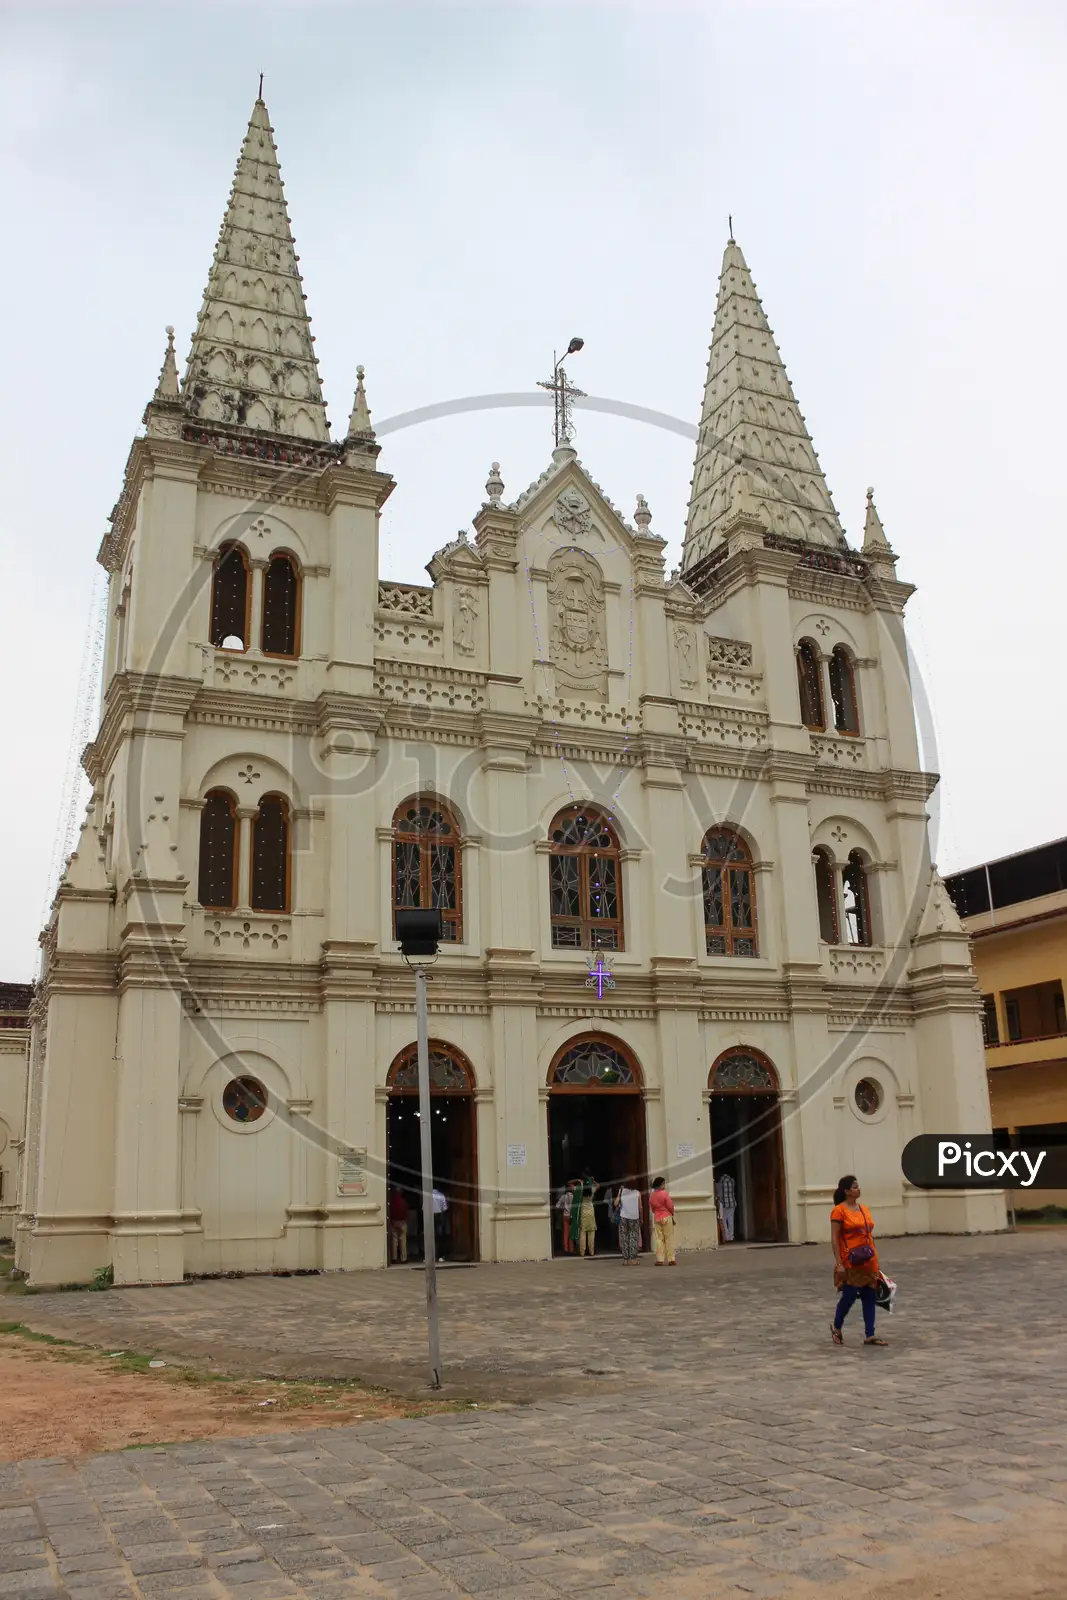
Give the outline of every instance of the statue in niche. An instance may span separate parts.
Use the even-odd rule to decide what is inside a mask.
[[[605,642],[605,609],[602,573],[596,562],[581,551],[567,550],[556,553],[549,563],[550,653],[559,687],[607,698],[607,654]]]
[[[694,645],[692,631],[683,624],[677,624],[674,630],[674,640],[677,653],[680,685],[684,688],[692,689],[696,687],[698,680],[694,659]]]
[[[453,639],[456,650],[467,655],[473,655],[475,651],[475,630],[478,612],[475,593],[471,588],[464,586],[456,590],[453,607]]]

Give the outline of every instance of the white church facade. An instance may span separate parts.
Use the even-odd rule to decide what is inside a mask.
[[[920,769],[902,618],[908,595],[870,496],[862,550],[848,546],[742,253],[731,239],[723,261],[681,571],[669,576],[645,501],[623,517],[581,465],[565,431],[540,479],[511,500],[494,463],[470,531],[437,550],[425,586],[379,579],[378,516],[395,483],[381,467],[361,373],[346,437],[331,442],[272,133],[261,99],[248,128],[183,380],[171,343],[99,557],[110,578],[101,723],[84,757],[94,795],[42,939],[16,1234],[17,1263],[36,1285],[85,1280],[109,1266],[117,1283],[177,1281],[192,1273],[374,1268],[387,1264],[392,1192],[418,1183],[413,980],[392,936],[396,906],[439,904],[446,934],[430,980],[435,1176],[449,1199],[448,1253],[478,1261],[545,1258],[560,1246],[553,1200],[569,1177],[669,1176],[682,1250],[717,1244],[714,1179],[733,1179],[739,1239],[823,1240],[835,1179],[856,1170],[883,1232],[982,1231],[1004,1225],[1000,1195],[912,1190],[900,1172],[900,1149],[915,1133],[990,1129],[977,996],[966,938],[929,859],[926,805],[937,779]]]

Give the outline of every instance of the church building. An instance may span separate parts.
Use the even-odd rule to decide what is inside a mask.
[[[417,1205],[400,1220],[420,1181],[413,977],[394,940],[396,908],[440,906],[445,934],[429,983],[434,1179],[448,1203],[441,1248],[454,1260],[546,1259],[562,1246],[557,1196],[570,1178],[669,1177],[681,1251],[718,1244],[715,1184],[733,1200],[737,1241],[825,1241],[834,1182],[854,1170],[883,1233],[992,1230],[1004,1225],[1000,1194],[912,1189],[900,1173],[900,1149],[916,1133],[990,1130],[979,1007],[966,936],[929,857],[926,806],[937,777],[921,770],[903,625],[909,593],[869,492],[861,549],[848,544],[741,248],[730,238],[723,259],[680,571],[670,574],[644,497],[624,515],[589,474],[572,445],[566,377],[556,380],[557,444],[540,477],[520,494],[472,471],[471,530],[441,544],[422,584],[379,577],[379,514],[396,485],[381,465],[361,368],[344,438],[331,438],[271,125],[262,98],[253,107],[183,378],[172,337],[98,557],[110,579],[100,727],[83,757],[93,796],[42,936],[16,1228],[17,1263],[35,1284],[83,1281],[110,1267],[116,1283],[175,1282],[190,1274],[376,1268],[419,1244]]]

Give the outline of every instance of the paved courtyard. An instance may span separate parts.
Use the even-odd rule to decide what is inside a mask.
[[[1067,1525],[1067,1232],[1036,1232],[1015,1238],[884,1241],[883,1262],[900,1282],[901,1311],[882,1323],[891,1349],[863,1350],[857,1311],[842,1351],[829,1343],[829,1249],[738,1249],[682,1258],[677,1271],[625,1270],[614,1260],[490,1267],[441,1273],[442,1351],[453,1394],[478,1397],[479,1408],[432,1417],[125,1452],[79,1462],[31,1461],[0,1468],[0,1600],[68,1593],[77,1600],[192,1600],[500,1595],[512,1600],[571,1597],[775,1595],[870,1589],[880,1578],[1011,1538],[1042,1518],[1053,1530]],[[349,1277],[239,1281],[22,1300],[19,1314],[39,1329],[239,1371],[377,1377],[418,1393],[424,1360],[423,1275],[405,1271]],[[518,1396],[531,1403],[487,1408],[489,1400]]]

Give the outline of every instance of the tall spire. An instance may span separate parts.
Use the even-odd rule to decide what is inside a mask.
[[[819,463],[741,249],[731,236],[724,253],[683,551],[683,573],[718,545],[736,499],[738,474],[748,479],[743,485],[767,531],[837,548],[846,542]]]
[[[254,106],[238,162],[182,386],[182,397],[189,414],[209,423],[220,423],[323,442],[328,441],[328,424],[273,134],[265,104],[260,97]]]

